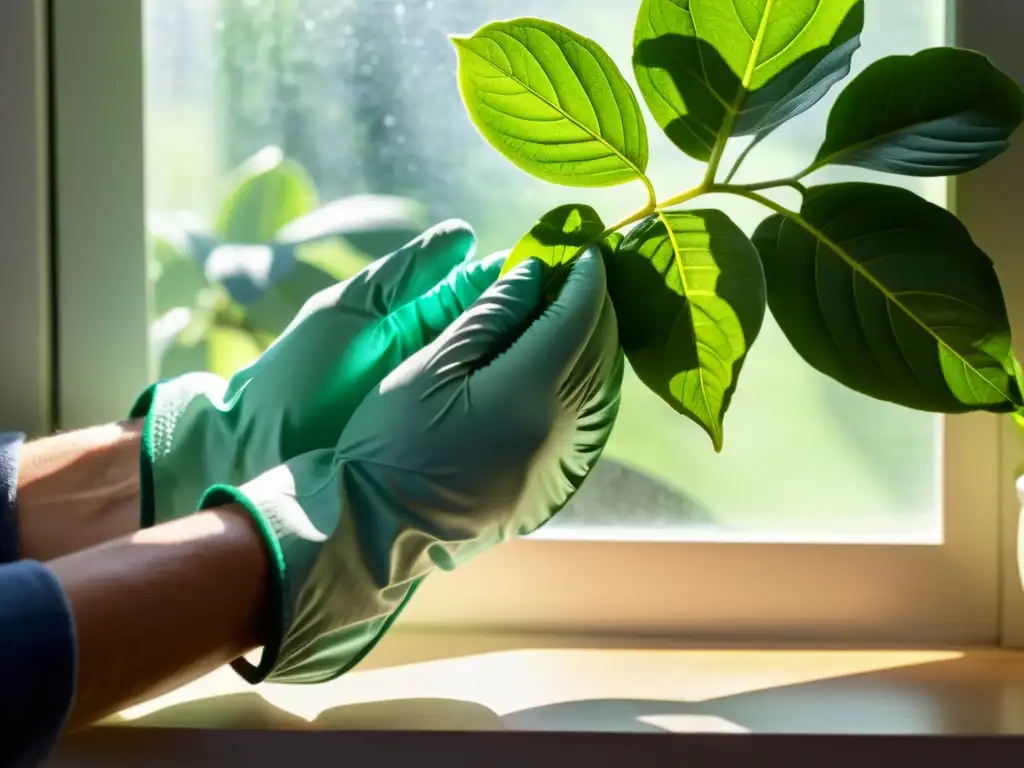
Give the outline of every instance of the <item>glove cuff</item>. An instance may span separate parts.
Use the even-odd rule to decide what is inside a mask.
[[[333,680],[359,664],[393,624],[422,581],[422,575],[402,585],[380,583],[368,570],[367,560],[374,557],[372,540],[364,540],[347,515],[352,515],[337,492],[337,466],[332,470],[332,451],[310,453],[275,468],[240,487],[216,484],[204,493],[199,505],[201,509],[233,503],[243,506],[256,523],[268,553],[268,635],[257,665],[239,657],[231,666],[246,682],[317,683]]]
[[[133,419],[144,418],[140,455],[140,525],[144,529],[163,521],[182,516],[174,501],[187,497],[182,495],[192,493],[192,498],[188,499],[188,512],[194,511],[195,500],[210,483],[204,477],[192,482],[183,472],[175,472],[173,477],[162,477],[166,472],[164,464],[173,450],[186,454],[200,452],[204,454],[191,459],[195,462],[212,462],[216,457],[202,445],[194,446],[186,445],[182,451],[179,442],[191,442],[180,433],[179,424],[194,422],[197,411],[216,412],[214,404],[221,401],[227,385],[221,377],[208,373],[192,373],[152,385],[142,392],[131,409],[129,417]],[[214,435],[217,430],[204,430]]]
[[[237,488],[226,485],[215,485],[205,491],[197,507],[202,510],[236,503],[245,509],[252,518],[267,550],[268,562],[268,577],[267,592],[268,608],[267,637],[258,663],[255,667],[244,658],[238,658],[231,663],[232,668],[247,682],[254,685],[263,682],[278,663],[285,628],[288,624],[284,601],[289,573],[280,543],[271,523],[247,495]]]

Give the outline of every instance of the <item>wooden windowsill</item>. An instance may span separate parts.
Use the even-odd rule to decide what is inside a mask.
[[[849,756],[873,744],[894,750],[893,736],[904,744],[945,745],[935,756],[949,761],[966,737],[983,737],[986,750],[1004,744],[1024,754],[1024,743],[990,737],[1024,735],[1024,652],[990,649],[929,649],[697,648],[613,640],[529,637],[462,637],[442,634],[394,633],[357,670],[332,683],[311,687],[267,685],[250,688],[227,669],[153,702],[128,710],[111,723],[67,740],[48,765],[86,765],[89,756],[99,765],[158,765],[154,757],[201,742],[215,752],[189,753],[188,765],[223,762],[223,750],[256,749],[264,757],[288,743],[300,751],[313,745],[378,754],[382,744],[406,743],[430,763],[430,745],[439,739],[455,740],[442,749],[450,761],[461,744],[488,744],[507,757],[529,744],[576,743],[568,734],[605,734],[607,747],[594,758],[611,757],[620,742],[641,751],[655,744],[643,735],[674,734],[675,740],[657,740],[658,750],[686,742],[691,750],[721,744],[769,750],[799,743],[805,751],[823,738],[860,744],[843,752]],[[479,766],[498,764],[477,754]]]

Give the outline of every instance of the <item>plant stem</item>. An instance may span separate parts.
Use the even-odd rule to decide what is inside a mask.
[[[754,188],[760,185],[751,185],[747,186],[720,184],[712,187],[708,192],[732,194],[761,204],[774,212],[794,220],[801,219],[797,213],[774,201],[764,196],[757,193]]]
[[[760,202],[770,207],[776,204],[756,193],[759,191],[786,186],[794,188],[802,195],[806,193],[806,189],[797,176],[752,184],[742,185],[726,183],[711,183],[703,181],[696,186],[658,203],[653,187],[648,179],[644,177],[645,184],[648,188],[649,200],[647,205],[606,228],[601,235],[601,239],[615,232],[639,221],[659,211],[688,202],[705,194],[718,193],[730,193]]]
[[[661,210],[690,201],[710,191],[713,186],[703,182],[692,188],[667,199],[657,204],[657,209]]]
[[[744,190],[749,192],[753,192],[786,186],[793,188],[802,195],[806,194],[806,186],[799,181],[799,177],[787,177],[789,178],[778,179],[752,184],[743,184],[735,185],[726,183],[720,185],[716,185],[716,191],[725,192],[736,190]]]
[[[612,225],[606,228],[602,233],[600,239],[604,239],[607,236],[617,231],[641,220],[654,213],[656,209],[654,205],[649,205],[644,208],[638,210]]]

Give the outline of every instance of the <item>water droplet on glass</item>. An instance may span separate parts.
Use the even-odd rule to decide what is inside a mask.
[[[312,31],[316,26],[315,21],[311,19],[307,19],[304,24],[305,29],[308,31]]]
[[[386,128],[393,128],[396,124],[396,119],[393,115],[387,114],[383,119],[383,123]]]
[[[354,28],[351,24],[346,24],[342,29],[342,33],[347,36],[352,36],[354,33]]]
[[[434,1],[432,0],[428,0],[425,4],[425,10],[430,11],[434,10]]]
[[[400,17],[404,15],[406,10],[405,5],[400,3],[395,6],[394,10],[396,16]]]
[[[369,64],[363,64],[360,68],[360,73],[364,75],[368,75],[372,73],[373,69],[373,66]]]

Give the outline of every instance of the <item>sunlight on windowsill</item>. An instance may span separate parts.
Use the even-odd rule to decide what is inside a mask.
[[[927,650],[691,650],[567,647],[546,647],[450,654],[436,639],[437,654],[421,648],[415,661],[399,652],[391,663],[386,642],[360,669],[330,683],[314,686],[261,685],[252,688],[226,668],[148,703],[127,709],[108,724],[123,725],[307,729],[381,728],[459,730],[546,729],[741,733],[759,729],[715,709],[715,702],[733,702],[774,691],[787,691],[848,678],[894,673],[920,666],[961,660],[963,652]],[[896,715],[912,728],[931,728],[933,718],[926,703],[912,713]]]

